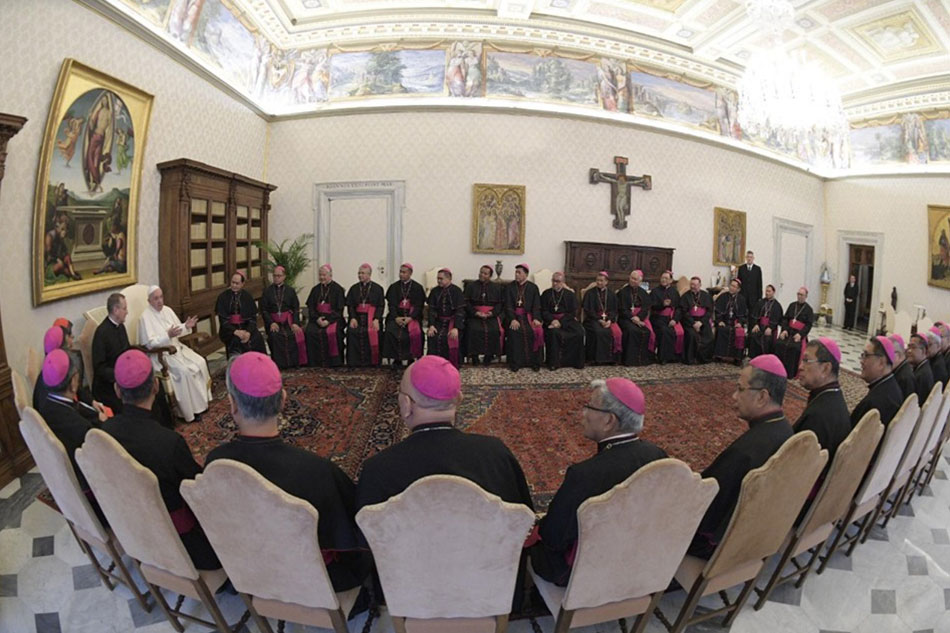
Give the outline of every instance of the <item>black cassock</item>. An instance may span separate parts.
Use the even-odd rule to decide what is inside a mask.
[[[760,299],[751,313],[749,339],[749,354],[750,358],[765,354],[773,354],[778,334],[778,330],[782,320],[782,308],[780,303],[774,299]],[[766,329],[771,329],[770,335],[765,335]],[[759,331],[754,331],[757,326]]]
[[[655,286],[651,293],[652,304],[650,318],[656,336],[657,354],[657,360],[662,363],[678,360],[682,352],[682,324],[677,324],[677,328],[671,326],[670,321],[675,318],[680,299],[678,292],[672,287]],[[681,330],[678,334],[677,329]]]
[[[711,323],[714,316],[714,308],[711,296],[704,289],[696,293],[689,291],[683,294],[680,299],[676,317],[684,332],[684,362],[689,364],[704,363],[709,362],[713,356],[715,339]],[[694,323],[702,324],[698,333],[694,327]]]
[[[330,558],[327,569],[335,591],[343,591],[360,585],[367,575],[370,564],[369,553],[360,549],[357,527],[354,520],[355,510],[355,485],[343,471],[329,460],[301,448],[284,443],[280,437],[255,437],[236,435],[234,439],[215,448],[207,456],[206,465],[218,459],[231,459],[248,465],[270,482],[285,492],[311,504],[319,512],[318,541],[325,558]]]
[[[228,357],[250,351],[266,353],[265,344],[257,326],[257,307],[254,300],[249,292],[243,289],[236,293],[228,289],[221,293],[217,300],[215,309],[219,323],[219,337],[226,346],[226,352]],[[250,332],[250,338],[245,345],[234,333],[238,330],[244,330]]]
[[[599,442],[597,454],[568,468],[563,481],[539,525],[540,542],[533,546],[530,551],[533,569],[543,578],[560,586],[566,586],[570,576],[578,535],[577,510],[583,502],[592,497],[605,493],[650,462],[668,457],[664,451],[651,443],[631,436],[620,436]]]
[[[385,297],[388,308],[385,324],[383,356],[397,362],[421,358],[423,352],[424,334],[422,330],[423,307],[426,302],[425,290],[421,284],[411,279],[405,282],[397,281],[390,285]],[[396,321],[396,317],[410,317],[414,322],[401,327]]]
[[[744,264],[737,269],[737,276],[740,282],[740,294],[744,297],[747,308],[751,308],[757,305],[758,301],[763,298],[763,284],[761,267],[755,264],[750,267],[746,264]]]
[[[607,288],[601,289],[595,286],[587,290],[584,295],[583,303],[586,357],[587,361],[597,363],[612,363],[616,361],[622,348],[622,333],[617,323],[618,311],[618,303],[616,295]],[[610,321],[610,325],[605,328],[601,322],[603,320]]]
[[[914,376],[914,368],[906,358],[893,368],[893,373],[902,393],[904,400],[910,395],[916,393],[916,384]]]
[[[490,281],[486,282],[475,281],[468,284],[464,292],[467,316],[465,338],[467,355],[474,357],[480,355],[499,357],[503,352],[502,328],[501,320],[504,311],[501,285]],[[485,318],[476,315],[480,313],[486,314]]]
[[[904,402],[900,388],[892,372],[868,384],[868,392],[851,413],[850,418],[852,428],[857,425],[861,418],[870,410],[877,409],[881,417],[881,421],[886,427],[896,414]]]
[[[68,455],[82,490],[87,491],[89,487],[81,470],[75,462],[75,452],[84,442],[86,434],[89,430],[100,426],[98,419],[94,421],[83,415],[77,409],[77,404],[61,396],[54,394],[48,394],[46,398],[37,409],[55,436],[63,445]]]
[[[516,282],[512,282],[507,285],[504,292],[504,324],[506,328],[506,351],[508,367],[516,371],[524,366],[540,368],[542,360],[544,343],[543,326],[536,330],[531,322],[535,319],[541,322],[540,292],[534,282],[526,281],[520,285]],[[510,328],[510,324],[517,320],[521,327],[516,330]]]
[[[102,429],[114,438],[131,456],[156,476],[162,498],[185,547],[197,569],[220,569],[220,563],[202,530],[179,492],[181,481],[194,478],[202,471],[201,467],[195,460],[183,436],[176,431],[162,427],[152,416],[149,411],[130,405],[124,411],[103,423]]]
[[[808,340],[808,334],[813,324],[814,316],[813,310],[808,303],[799,303],[797,301],[790,304],[786,309],[782,322],[783,331],[788,332],[788,337],[775,341],[775,355],[782,361],[789,379],[795,378],[799,370],[801,357]],[[797,344],[793,339],[796,334],[801,334],[801,340]]]
[[[115,390],[114,368],[116,361],[121,354],[131,348],[124,323],[117,325],[107,317],[97,328],[94,334],[91,353],[93,366],[93,397],[101,403],[111,408],[114,413],[123,411],[123,404]],[[159,382],[159,392],[153,403],[152,412],[162,425],[168,428],[174,428],[174,420],[163,385]]]
[[[738,500],[743,479],[748,472],[763,465],[793,434],[792,426],[780,411],[748,422],[748,430],[723,451],[702,474],[702,478],[713,477],[718,481],[719,489],[701,522],[689,550],[695,556],[707,558],[712,554],[725,532]]]
[[[844,328],[851,329],[855,327],[856,321],[856,313],[858,294],[858,288],[857,284],[846,284],[844,290],[845,305]]]
[[[929,358],[935,382],[939,382],[944,385],[946,385],[948,378],[948,370],[945,359],[942,354],[938,352],[935,356]]]
[[[922,409],[936,382],[929,359],[925,358],[923,361],[914,367],[915,389],[918,399],[918,404]]]
[[[298,337],[294,332],[290,324],[299,324],[299,300],[294,289],[285,284],[272,284],[264,290],[260,302],[260,308],[264,324],[271,356],[277,366],[281,369],[293,368],[307,365],[306,342],[302,328]],[[270,326],[274,323],[278,323],[278,332],[272,332]]]
[[[546,354],[547,364],[550,369],[556,369],[563,366],[571,366],[579,369],[584,367],[585,353],[584,338],[585,334],[584,329],[577,320],[578,303],[574,292],[563,287],[559,292],[550,287],[541,294],[541,310],[546,346]],[[560,327],[550,327],[553,322],[558,322]]]
[[[346,305],[343,288],[336,281],[331,281],[327,284],[318,284],[312,288],[307,299],[308,321],[305,331],[309,366],[330,367],[340,367],[343,362],[346,323],[344,312]],[[328,321],[327,327],[321,327],[317,321],[322,317]]]
[[[359,282],[351,286],[346,296],[347,316],[350,321],[346,334],[346,353],[347,365],[355,367],[376,366],[380,365],[380,340],[383,335],[382,329],[384,302],[383,288],[375,282],[370,281],[364,284]],[[373,330],[371,324],[373,320],[379,320],[379,330]],[[351,322],[355,319],[359,323],[354,329]]]
[[[639,366],[648,364],[652,362],[655,354],[656,342],[649,316],[653,298],[643,287],[632,288],[628,285],[623,287],[617,292],[618,304],[618,324],[622,332],[622,363],[626,366]],[[634,316],[639,319],[639,324],[633,321]]]
[[[79,388],[77,393],[77,397],[79,401],[91,407],[94,399],[91,391],[85,382],[83,361],[79,351],[64,348],[71,358],[71,362],[75,362],[79,375]],[[37,379],[33,392],[32,405],[38,412],[44,404],[49,393],[48,389],[40,374]],[[97,417],[99,413],[94,411]]]
[[[437,286],[431,290],[427,301],[429,308],[427,318],[427,326],[436,328],[435,336],[428,337],[427,348],[427,354],[432,354],[448,359],[456,367],[460,367],[461,359],[460,345],[464,336],[465,318],[465,302],[461,289],[453,283],[446,287]],[[458,329],[458,337],[453,339],[448,336],[453,327]]]
[[[727,292],[719,296],[715,302],[715,322],[717,326],[715,337],[714,357],[735,360],[743,357],[747,333],[748,313],[745,298],[740,294],[733,295]],[[724,328],[721,324],[725,324]]]
[[[808,401],[805,409],[793,426],[794,433],[809,431],[814,432],[821,447],[828,451],[828,459],[824,471],[825,473],[831,465],[838,446],[846,439],[852,429],[849,412],[842,391],[838,382],[833,382],[809,392]]]

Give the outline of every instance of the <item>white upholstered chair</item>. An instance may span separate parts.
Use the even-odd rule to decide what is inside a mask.
[[[424,286],[427,294],[433,288],[437,286],[437,275],[441,267],[436,267],[425,272],[424,277]]]
[[[552,286],[551,278],[554,271],[545,268],[537,271],[533,274],[534,278],[533,280],[539,289],[539,293],[542,293]]]
[[[318,543],[318,511],[307,502],[284,492],[247,465],[227,459],[213,461],[196,479],[182,482],[180,491],[201,524],[234,587],[238,591],[262,633],[273,633],[266,617],[334,630],[338,633],[345,633],[347,615],[359,594],[359,587],[340,593],[334,593]],[[262,539],[261,522],[249,521],[247,517],[267,517],[267,537]]]
[[[30,345],[27,352],[26,380],[30,386],[35,385],[41,372],[44,356],[39,353],[37,349]]]
[[[706,510],[718,491],[718,485],[713,478],[702,479],[683,462],[673,459],[662,459],[648,464],[604,494],[587,499],[577,510],[579,539],[570,579],[566,587],[560,587],[541,578],[528,566],[533,579],[543,599],[556,620],[555,633],[563,633],[572,628],[623,618],[638,616],[632,632],[641,633],[672,578]]]
[[[909,342],[912,328],[912,319],[910,315],[903,311],[895,313],[894,322],[894,327],[893,332],[899,334],[904,339],[905,343]]]
[[[182,631],[181,618],[224,631],[231,631],[214,598],[214,593],[228,580],[224,570],[199,570],[195,568],[174,526],[162,498],[157,479],[153,473],[138,462],[111,436],[97,428],[87,432],[85,443],[76,452],[76,460],[109,523],[124,551],[135,561],[153,596],[176,631]],[[169,606],[158,587],[198,600],[211,615],[213,623],[181,610],[181,600],[174,609]]]
[[[89,387],[91,388],[94,375],[94,368],[92,358],[92,344],[95,332],[99,324],[108,317],[108,312],[105,306],[99,306],[84,313],[85,322],[79,336],[79,347],[85,369],[84,374]]]
[[[382,503],[364,507],[357,513],[356,520],[372,550],[388,609],[397,633],[450,633],[458,630],[467,633],[500,633],[506,630],[523,543],[535,520],[534,514],[524,505],[505,502],[464,478],[447,475],[433,475],[416,481],[401,493]]]
[[[942,408],[938,412],[938,417],[935,423],[935,429],[931,439],[931,444],[925,451],[924,455],[925,465],[921,469],[917,487],[922,488],[930,483],[933,477],[945,444],[950,433],[950,387],[944,391]]]
[[[15,370],[11,369],[10,373],[14,396],[14,400],[15,406],[21,418],[26,407],[31,406],[32,402],[32,388],[27,383],[22,374]]]

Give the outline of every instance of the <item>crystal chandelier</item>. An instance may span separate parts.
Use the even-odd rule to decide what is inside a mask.
[[[781,43],[781,33],[790,25],[795,12],[788,0],[747,0],[746,11],[758,27],[771,33],[773,41],[769,48],[751,58],[738,85],[739,100],[738,117],[740,125],[748,134],[765,138],[775,135],[798,138],[811,133],[830,139],[837,138],[846,132],[848,128],[840,96],[835,86],[814,63],[809,62],[804,53],[790,54]]]

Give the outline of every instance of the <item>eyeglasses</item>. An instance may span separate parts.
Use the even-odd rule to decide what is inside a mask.
[[[817,358],[813,359],[806,358],[802,358],[801,361],[802,364],[809,364],[823,362],[818,359]]]
[[[588,404],[584,404],[586,405],[583,405],[585,409],[588,409],[594,411],[606,413],[610,413],[612,412],[607,409],[601,408]]]
[[[871,357],[878,357],[882,356],[882,354],[876,353],[869,353],[865,351],[863,352],[862,352],[860,356],[860,360],[864,361]]]
[[[742,386],[737,384],[736,387],[736,392],[742,392],[752,390],[764,390],[767,388],[763,387],[758,387],[748,386],[744,387]]]

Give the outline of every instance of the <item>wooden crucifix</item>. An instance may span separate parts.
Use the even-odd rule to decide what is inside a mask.
[[[611,184],[611,212],[614,216],[613,227],[617,229],[623,229],[627,227],[626,216],[630,215],[630,189],[635,186],[647,191],[652,190],[652,177],[645,174],[639,177],[631,177],[626,175],[626,167],[628,163],[628,157],[615,156],[614,161],[616,168],[616,174],[605,173],[595,168],[589,169],[589,183],[594,184],[605,182]]]

